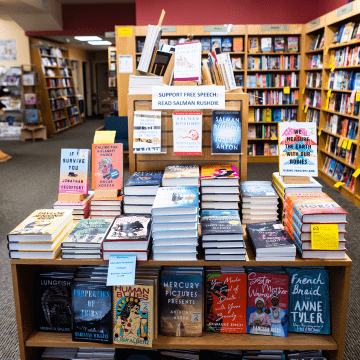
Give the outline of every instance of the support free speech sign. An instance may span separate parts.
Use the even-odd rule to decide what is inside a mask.
[[[152,89],[152,109],[225,109],[225,86],[155,86]]]

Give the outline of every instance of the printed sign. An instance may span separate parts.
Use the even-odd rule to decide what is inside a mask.
[[[126,285],[134,285],[135,283],[136,258],[136,255],[110,255],[109,260],[108,272],[107,281],[107,286]]]

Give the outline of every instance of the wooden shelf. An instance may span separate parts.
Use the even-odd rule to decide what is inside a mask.
[[[62,87],[47,87],[48,90],[55,89],[62,89]]]
[[[256,87],[254,88],[245,88],[248,90],[278,90],[282,89],[283,91],[284,87]],[[299,89],[299,87],[288,87],[291,89]]]
[[[310,54],[321,53],[325,50],[322,48],[320,49],[311,50],[304,53],[307,55]]]
[[[286,105],[249,105],[249,107],[297,107],[300,105],[296,104],[290,104]]]
[[[351,42],[342,43],[334,45],[329,46],[329,51],[335,49],[341,48],[343,47],[355,45],[359,45],[360,44],[360,40],[356,39],[358,40],[349,41]]]
[[[330,135],[336,137],[341,138],[342,136],[338,134],[335,134],[330,131],[325,129],[321,129],[322,132]],[[353,144],[357,145],[357,141],[352,139],[350,139],[346,137],[343,138],[346,139],[348,141],[352,141]]]
[[[56,133],[58,133],[69,129],[69,127],[65,127],[63,128],[62,128],[56,131]]]
[[[63,106],[62,108],[52,109],[52,111],[64,110],[65,109]]]
[[[54,78],[62,78],[59,76],[45,76],[45,78],[51,78],[49,79]]]
[[[353,90],[345,90],[329,89],[323,89],[323,91],[327,91],[331,90],[333,92],[348,93],[352,93]]]
[[[335,67],[335,70],[339,70],[354,69],[360,69],[360,65],[356,65],[358,66],[345,66]],[[331,67],[327,67],[326,69],[325,67],[325,70],[329,70],[333,69]]]
[[[286,55],[284,56],[295,55],[299,55],[302,53],[300,52],[268,52],[254,53],[250,53],[249,51],[248,56],[254,56],[252,55],[259,56],[273,55],[275,56]]]
[[[280,123],[280,122],[274,121],[269,122],[265,121],[258,121],[260,122],[253,121],[249,121],[248,124],[276,124]],[[280,121],[282,122],[286,122],[284,121]]]
[[[321,71],[324,69],[322,68],[314,68],[310,69],[305,69],[305,71],[310,72],[314,72]]]
[[[54,123],[55,122],[62,120],[67,119],[66,117],[61,117],[63,118],[53,119]]]
[[[264,138],[248,138],[248,141],[278,141],[278,139]]]
[[[320,91],[323,89],[321,88],[315,88],[309,87],[305,87],[305,90],[316,90]]]
[[[342,163],[348,167],[353,168],[351,169],[356,169],[356,166],[348,163],[343,158],[336,156],[333,154],[325,150],[321,149],[319,150],[326,155],[331,157],[336,160]]]
[[[328,174],[324,171],[321,169],[319,169],[319,173],[326,177],[331,183],[333,185],[338,182],[339,182],[339,180],[335,180],[332,176]],[[354,191],[351,190],[345,186],[341,186],[339,189],[340,193],[342,191],[344,191],[350,195],[351,196],[355,195],[354,194]]]
[[[240,70],[236,69],[238,70],[233,70],[234,74],[236,72],[244,72],[246,70]]]
[[[158,338],[153,340],[153,349],[192,349],[215,350],[220,348],[225,349],[239,349],[256,350],[260,347],[264,349],[275,350],[288,350],[292,349],[305,350],[337,350],[338,346],[332,335],[322,335],[304,334],[288,333],[288,337],[282,337],[262,336],[250,334],[230,334],[212,333],[204,332],[202,337],[171,337],[158,335]],[[72,334],[64,333],[60,333],[40,332],[34,331],[26,341],[26,346],[31,347],[103,347],[107,347],[126,348],[130,345],[104,344],[89,342],[84,342],[72,341]]]
[[[327,110],[323,109],[324,112],[326,112],[341,116],[350,118],[354,119],[359,120],[359,116],[356,116],[344,114],[330,110]]]
[[[320,108],[308,105],[304,105],[307,106],[309,107],[307,108],[318,110],[320,111],[322,109]]]
[[[249,70],[248,68],[247,72],[297,72],[301,71],[298,69],[286,70],[288,69],[284,70],[279,69],[267,70]]]

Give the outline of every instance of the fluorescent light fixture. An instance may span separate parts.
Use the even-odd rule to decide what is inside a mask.
[[[113,44],[109,41],[89,41],[87,42],[91,45],[111,45]]]
[[[97,36],[75,36],[74,38],[79,41],[100,41],[103,39]]]

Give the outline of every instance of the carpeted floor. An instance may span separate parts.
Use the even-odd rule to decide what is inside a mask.
[[[34,143],[28,142],[0,141],[0,149],[13,156],[13,159],[5,163],[0,163],[0,304],[0,359],[13,360],[19,359],[18,343],[10,266],[6,244],[6,235],[34,210],[44,208],[52,208],[52,204],[57,200],[61,148],[91,148],[94,132],[99,127],[103,125],[103,120],[89,120],[82,125],[48,140]],[[345,359],[354,360],[359,359],[360,349],[360,313],[357,308],[357,298],[360,288],[358,279],[360,275],[360,247],[355,243],[360,230],[360,210],[330,186],[319,180],[324,186],[324,191],[348,211],[347,240],[348,255],[353,259],[352,275],[348,313],[348,322],[346,342]],[[271,174],[279,169],[277,163],[248,164],[248,180],[271,180]],[[129,176],[127,168],[124,172],[125,181]]]

